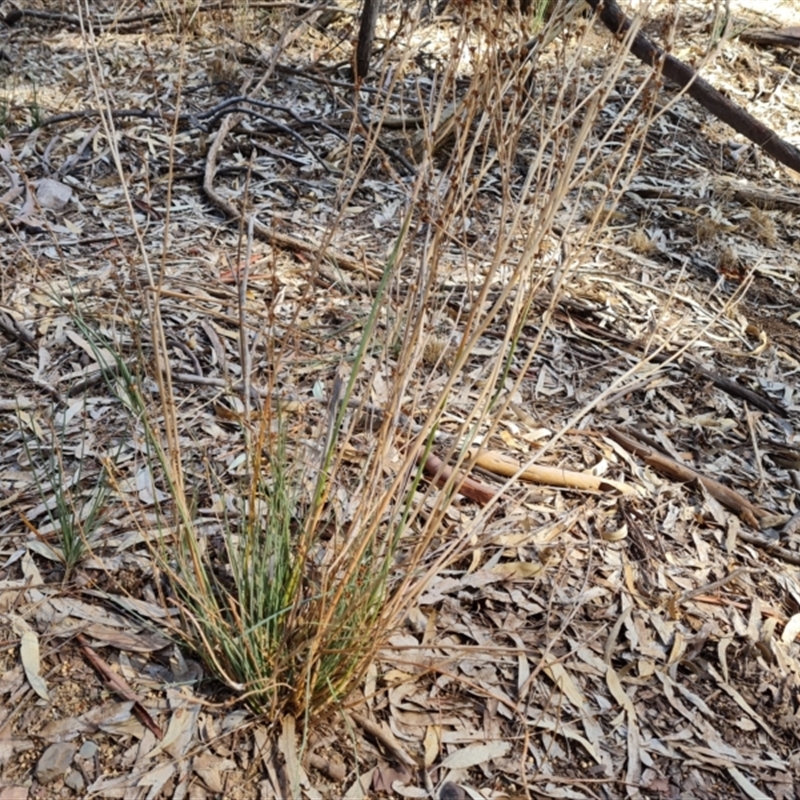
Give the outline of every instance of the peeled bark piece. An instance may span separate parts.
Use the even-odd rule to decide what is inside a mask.
[[[482,505],[487,504],[496,493],[494,488],[485,485],[463,474],[457,481],[455,489],[457,493]],[[440,488],[444,486],[453,474],[453,468],[444,463],[440,458],[431,453],[426,458],[424,464],[424,473],[430,477],[434,484]]]
[[[533,464],[520,472],[520,464],[513,458],[495,451],[477,453],[475,464],[491,472],[508,477],[518,474],[521,479],[525,481],[579,490],[594,491],[605,491],[613,489],[623,494],[637,494],[634,487],[621,482],[587,473],[549,466]]]
[[[666,54],[639,31],[633,38],[629,46],[630,51],[643,62],[661,71],[665,78],[680,87],[712,114],[757,145],[779,162],[800,172],[800,149],[783,140],[773,131],[736,104],[730,101],[709,83],[699,76],[692,68],[675,57]],[[621,40],[631,28],[631,23],[614,0],[586,0],[606,27]]]

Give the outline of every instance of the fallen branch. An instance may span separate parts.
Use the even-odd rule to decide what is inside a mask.
[[[79,646],[86,658],[93,666],[105,683],[108,688],[133,704],[133,710],[138,719],[160,740],[164,737],[160,728],[155,722],[145,707],[141,698],[128,684],[121,675],[112,670],[94,651],[85,637],[80,633],[75,636]]]
[[[363,715],[353,712],[348,715],[352,722],[359,726],[363,731],[383,745],[396,760],[396,761],[409,767],[418,767],[417,763],[408,753],[400,742],[389,729],[371,720]]]
[[[730,396],[745,401],[753,407],[770,414],[784,418],[788,416],[787,410],[777,402],[744,386],[733,379],[717,374],[703,367],[692,358],[687,356],[682,363],[675,364],[685,373],[690,374],[694,373],[700,377],[711,382],[715,386]],[[667,352],[652,355],[650,360],[654,363],[666,363],[673,355]]]
[[[783,209],[796,212],[800,207],[800,197],[791,195],[777,193],[772,188],[768,190],[742,184],[720,176],[715,181],[716,185],[715,190],[721,193],[732,193],[736,200],[743,203],[749,203],[764,209]]]
[[[251,219],[254,232],[274,247],[308,254],[313,257],[322,256],[332,261],[336,266],[363,274],[370,278],[379,279],[382,274],[381,270],[367,263],[350,257],[338,252],[333,252],[321,245],[277,232],[255,219]],[[216,173],[218,155],[227,134],[244,119],[244,114],[238,113],[225,117],[208,151],[204,176],[203,189],[209,200],[228,217],[235,221],[242,221],[242,214],[232,203],[219,194],[214,185],[214,177]]]
[[[737,514],[740,518],[754,529],[759,530],[775,523],[776,515],[755,505],[734,490],[715,480],[705,476],[693,469],[680,463],[637,440],[635,431],[624,432],[610,427],[608,434],[611,438],[627,450],[641,458],[644,462],[672,480],[689,484],[698,484],[704,487],[712,497]]]
[[[741,41],[763,47],[784,47],[794,49],[800,48],[800,26],[795,25],[777,29],[773,29],[765,28],[745,30],[738,36]]]
[[[655,364],[665,364],[672,361],[672,365],[688,375],[695,374],[711,382],[715,386],[730,396],[744,401],[752,406],[770,414],[784,418],[788,417],[788,411],[778,402],[763,394],[748,388],[732,379],[713,372],[700,365],[695,359],[687,355],[680,361],[675,360],[675,353],[670,350],[659,353],[653,353],[647,356],[648,360]],[[604,342],[617,345],[628,352],[638,351],[645,355],[642,342],[625,337],[599,325],[592,320],[580,315],[580,309],[572,311],[568,308],[564,311],[556,309],[555,318],[591,334]],[[546,298],[542,298],[536,307],[544,307]],[[637,387],[628,386],[623,390],[626,394]]]
[[[665,78],[685,90],[687,94],[699,102],[706,110],[760,147],[779,162],[800,172],[800,149],[790,144],[746,111],[728,99],[708,82],[703,79],[688,65],[671,55],[666,54],[640,32],[634,35],[628,49],[639,59],[650,66],[660,70]],[[594,10],[606,27],[621,40],[628,32],[632,24],[614,0],[585,0]]]
[[[687,372],[695,371],[698,375],[710,381],[717,387],[732,397],[740,399],[765,412],[784,418],[788,417],[788,412],[778,403],[746,387],[731,379],[712,372],[699,365],[688,360],[687,365],[683,369]]]

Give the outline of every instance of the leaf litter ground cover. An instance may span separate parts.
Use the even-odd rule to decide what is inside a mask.
[[[480,447],[498,457],[584,473],[601,480],[592,491],[518,480],[488,514],[465,496],[448,506],[430,555],[466,536],[469,550],[435,577],[387,641],[363,682],[341,707],[303,731],[254,714],[169,636],[171,611],[148,544],[166,535],[157,511],[168,493],[153,477],[144,434],[132,432],[114,382],[123,380],[116,360],[88,337],[82,319],[133,362],[150,332],[136,321],[146,287],[138,240],[163,276],[160,293],[186,474],[196,483],[196,516],[214,548],[222,511],[244,468],[243,395],[230,390],[249,370],[240,357],[240,330],[262,337],[249,368],[254,393],[276,385],[286,401],[289,443],[300,460],[326,423],[326,400],[345,354],[360,340],[377,280],[407,211],[413,177],[406,149],[410,131],[390,125],[372,152],[368,132],[353,125],[346,75],[330,68],[347,57],[353,14],[282,44],[268,93],[251,93],[269,61],[242,35],[243,21],[220,11],[198,16],[184,45],[159,22],[145,32],[99,34],[97,49],[116,109],[123,188],[99,115],[77,115],[19,133],[32,119],[96,107],[79,32],[30,19],[9,28],[4,49],[26,67],[4,77],[8,95],[35,85],[27,105],[9,100],[3,156],[2,297],[0,547],[2,797],[381,797],[795,797],[797,781],[800,443],[798,429],[798,183],[693,105],[654,85],[650,108],[666,108],[642,138],[634,177],[616,196],[614,168],[631,174],[634,159],[613,163],[640,111],[628,101],[647,73],[629,57],[598,117],[592,143],[611,154],[604,167],[571,191],[542,247],[530,296],[507,367],[503,413]],[[512,163],[472,158],[472,201],[443,224],[447,255],[434,294],[437,306],[397,449],[453,372],[456,339],[470,317],[496,306],[448,396],[440,434],[453,437],[467,421],[519,315],[499,270],[483,294],[481,276],[497,238],[497,208],[506,203],[539,211],[523,190],[527,165],[544,144],[533,126],[522,133]],[[797,138],[797,66],[784,51],[759,51],[732,38],[702,72],[790,141]],[[425,81],[447,57],[450,17],[417,30],[416,59],[386,105],[393,118],[424,113]],[[334,504],[344,526],[355,512],[359,466],[373,447],[370,421],[353,426]],[[85,552],[67,572],[54,510],[69,483],[72,512],[84,521],[100,506]],[[424,206],[411,255],[386,296],[387,330],[425,273]],[[374,409],[391,401],[392,354],[375,348],[358,391]],[[680,20],[677,55],[688,60],[709,40],[707,13],[693,5]],[[246,191],[263,230],[245,254],[246,225],[228,224]],[[609,58],[609,38],[598,28],[584,54],[587,79]],[[546,110],[561,64],[552,59],[531,95]],[[492,492],[506,481],[486,462],[471,477]],[[139,113],[180,97],[180,118]],[[360,158],[366,170],[349,197],[340,185]],[[648,11],[652,36],[669,20],[657,4]],[[437,152],[433,174],[445,174],[457,152]],[[219,137],[232,102],[248,112]],[[315,265],[316,252],[327,236],[336,259]],[[209,482],[208,464],[221,465],[230,487]],[[242,315],[238,279],[246,262],[249,277]],[[109,672],[88,662],[81,640],[97,652]],[[669,463],[695,472],[691,480],[663,471]],[[109,497],[94,494],[103,476],[111,476]],[[158,413],[153,380],[143,403]],[[747,501],[737,507],[714,481]]]

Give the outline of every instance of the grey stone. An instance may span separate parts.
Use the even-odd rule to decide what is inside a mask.
[[[51,783],[65,775],[77,750],[77,746],[71,742],[54,743],[47,748],[39,759],[34,772],[36,780],[42,785]]]
[[[81,773],[76,770],[70,770],[64,782],[66,786],[67,786],[77,793],[82,794],[85,788],[85,782]]]
[[[90,740],[86,740],[82,745],[78,753],[79,756],[84,759],[93,759],[97,752],[98,748],[97,744]]]

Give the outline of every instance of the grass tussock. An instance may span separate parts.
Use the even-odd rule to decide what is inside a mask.
[[[128,371],[129,356],[118,353],[114,389],[129,411],[132,428],[141,439],[156,498],[159,536],[150,542],[165,605],[181,620],[173,631],[239,699],[276,720],[285,713],[305,717],[346,702],[380,647],[436,575],[469,552],[513,478],[484,507],[473,510],[457,536],[444,537],[445,523],[475,442],[488,440],[516,396],[574,264],[567,257],[552,268],[541,255],[570,239],[575,253],[607,224],[628,181],[650,119],[634,113],[637,92],[616,109],[626,134],[609,161],[602,145],[620,136],[621,122],[595,141],[594,123],[611,96],[625,56],[611,61],[602,80],[584,81],[582,42],[589,28],[572,23],[576,5],[567,2],[537,17],[538,38],[527,43],[499,5],[467,4],[450,42],[450,56],[421,99],[402,82],[413,70],[413,47],[393,53],[399,63],[382,62],[381,91],[369,96],[369,127],[358,122],[337,166],[338,191],[319,259],[308,270],[325,276],[324,247],[334,239],[371,170],[389,165],[384,181],[399,177],[387,157],[385,121],[395,113],[396,97],[407,93],[421,113],[407,143],[416,160],[390,246],[382,235],[371,252],[382,277],[363,290],[370,298],[351,338],[341,348],[339,365],[304,402],[305,417],[282,385],[303,345],[296,332],[308,298],[299,294],[289,317],[254,315],[248,301],[248,271],[237,272],[240,378],[227,387],[241,449],[235,463],[209,462],[183,414],[162,307],[170,240],[165,232],[160,264],[154,260],[132,201],[111,113],[102,118],[104,132],[129,208],[143,284],[136,326],[136,367]],[[247,177],[236,263],[250,264],[255,235],[246,218],[254,206]],[[578,220],[580,203],[564,204],[586,184],[597,198],[591,218]],[[432,448],[453,470],[445,481],[422,473]],[[209,61],[209,77],[230,84],[236,69],[221,56]],[[298,47],[288,12],[269,58],[279,61],[281,43]],[[553,299],[537,312],[537,333],[525,332],[535,304],[544,291]],[[98,105],[104,105],[102,69],[93,70]],[[453,420],[448,408],[455,394],[469,399]],[[455,273],[466,290],[458,302],[448,285]],[[199,20],[178,23],[184,46]],[[114,344],[95,331],[97,346],[113,349]],[[100,63],[89,31],[89,62]],[[259,377],[252,366],[259,361],[270,367]],[[152,518],[140,513],[143,536]],[[633,247],[647,251],[646,233]],[[476,350],[495,354],[475,361]]]
[[[90,552],[106,513],[106,507],[109,491],[105,465],[90,464],[89,454],[79,453],[74,468],[67,466],[65,429],[70,411],[55,414],[55,419],[37,420],[30,414],[20,409],[17,413],[21,428],[23,449],[45,512],[46,524],[35,527],[24,514],[21,520],[36,538],[30,548],[47,559],[63,565],[65,582],[70,580],[75,569]],[[88,432],[84,429],[83,442],[88,441]],[[25,435],[26,429],[33,435]]]

